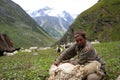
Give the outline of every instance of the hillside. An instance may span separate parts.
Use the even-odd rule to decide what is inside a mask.
[[[79,28],[80,28],[84,29],[87,33],[87,36],[89,40],[93,40],[97,39],[102,42],[119,41],[120,39],[120,35],[119,37],[120,31],[120,1],[118,0],[99,0],[96,4],[87,10],[82,13],[76,18],[74,22],[70,27],[64,36],[59,42],[61,43],[66,42],[73,41],[73,35],[74,31],[75,31]]]
[[[0,0],[0,33],[4,33],[8,35],[11,39],[13,42],[16,48],[17,47],[23,47],[38,46],[49,46],[54,42],[56,41],[50,37],[50,35],[43,30],[29,15],[18,5],[10,0]]]

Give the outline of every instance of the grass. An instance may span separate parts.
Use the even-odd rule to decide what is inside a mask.
[[[120,38],[119,34],[116,34],[120,32],[120,20],[116,18],[120,18],[119,14],[120,8],[120,1],[118,0],[99,0],[97,4],[96,2],[96,4],[85,11],[83,12],[79,15],[78,16],[75,20],[73,24],[70,26],[72,31],[73,28],[75,32],[79,27],[85,30],[87,33],[88,34],[87,37],[88,38],[92,40],[98,39],[100,41],[104,42],[113,41],[120,40]]]
[[[49,50],[44,50],[38,51],[38,55],[33,55],[33,53],[28,53],[20,52],[17,54],[13,56],[1,56],[0,59],[0,80],[47,80],[47,79],[49,75],[48,73],[49,71],[50,66],[59,55],[59,54],[56,53],[54,49],[47,49]],[[119,56],[120,50],[120,41],[116,41],[118,42],[103,43],[94,45],[94,46],[97,50],[98,51],[100,56],[104,59],[106,63],[106,67],[107,75],[108,80],[114,80],[116,79],[119,74],[120,76],[120,54]]]
[[[120,54],[119,56],[120,52],[120,41],[116,42],[103,43],[98,45],[94,45],[97,50],[102,58],[103,58],[106,63],[106,67],[107,75],[109,79],[107,80],[115,80],[118,75],[120,75]]]
[[[38,55],[34,56],[36,55],[33,55],[33,53],[28,53],[18,52],[20,53],[13,56],[4,56],[0,57],[0,79],[10,79],[25,80],[45,80],[42,78],[46,78],[47,75],[48,77],[48,71],[50,66],[55,59],[56,53],[55,54],[53,49],[49,50],[38,51]]]
[[[19,27],[18,28],[15,26],[9,26],[4,24],[0,24],[0,33],[4,33],[4,34],[8,35],[11,40],[16,48],[21,47],[27,48],[31,46],[40,46],[38,47],[43,46],[51,46],[56,40],[47,35],[44,31],[36,32],[35,32],[31,29],[30,31],[30,26],[28,26],[29,28],[26,27],[27,25],[24,27],[23,28]],[[24,25],[26,24],[22,24],[20,25]]]

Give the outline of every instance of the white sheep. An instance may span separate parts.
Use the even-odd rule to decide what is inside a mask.
[[[95,73],[95,72],[99,74],[100,74],[100,68],[101,64],[99,62],[95,61],[90,61],[90,63],[88,63],[88,64],[84,66],[80,65],[77,65],[75,66],[70,63],[64,63],[59,65],[58,67],[54,65],[52,65],[49,71],[50,76],[48,80],[82,80],[82,78],[90,74],[91,73]]]
[[[84,73],[85,71],[84,75],[86,72],[86,75],[93,73],[97,72],[95,73],[100,74],[101,74],[100,69],[101,65],[102,64],[97,61],[89,61],[90,63],[88,65],[84,66]]]
[[[53,64],[49,70],[49,76],[50,76],[48,80],[54,80],[55,78],[55,71],[58,67],[54,65]]]
[[[120,75],[119,75],[116,80],[120,80]]]
[[[76,67],[70,63],[62,63],[64,64],[60,64],[58,67],[54,65],[52,65],[49,71],[50,76],[48,80],[78,80],[77,77],[74,76],[77,75],[73,72],[73,68],[75,70],[74,68]],[[80,76],[79,79],[80,80]]]
[[[3,52],[3,55],[7,56],[11,56],[15,54],[11,52]]]
[[[96,40],[94,41],[92,41],[91,44],[100,44],[100,41]]]
[[[38,50],[38,47],[30,47],[29,50],[31,50],[33,52]]]
[[[100,70],[101,64],[97,61],[88,61],[90,62],[86,64],[88,65],[83,66],[85,65],[76,65],[74,68],[76,72],[77,70],[81,72],[80,73],[84,76],[83,77],[88,75],[92,73],[94,73],[101,74],[102,76],[102,72]],[[78,71],[78,73],[79,73],[79,72]]]
[[[73,76],[71,75],[73,74],[71,74],[74,67],[75,66],[69,63],[62,63],[64,64],[60,64],[58,67],[54,65],[52,65],[49,71],[50,76],[49,79],[50,80],[59,80],[57,79],[62,80],[68,79]]]

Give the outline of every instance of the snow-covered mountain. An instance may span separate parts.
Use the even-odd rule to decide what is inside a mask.
[[[43,8],[33,12],[26,12],[29,13],[31,17],[33,17],[34,20],[46,31],[53,37],[59,39],[62,37],[72,23],[74,19],[68,12],[64,11],[63,11],[60,13],[59,14],[55,12],[55,10],[49,7],[45,7]]]

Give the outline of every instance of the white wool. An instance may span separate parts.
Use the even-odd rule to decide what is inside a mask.
[[[59,65],[58,67],[54,65],[52,65],[49,71],[50,76],[48,80],[78,80],[78,79],[75,79],[75,75],[77,74],[72,71],[74,70],[75,66],[73,64],[70,63],[64,63]],[[80,80],[80,77],[79,80]],[[77,76],[77,77],[79,77]],[[75,71],[76,72],[76,71]]]
[[[100,73],[100,69],[101,65],[98,61],[89,61],[90,63],[83,67],[84,73],[87,75],[91,73],[93,73],[97,72],[99,74]]]
[[[99,44],[101,43],[97,40],[93,41],[92,40],[91,44]]]
[[[53,74],[58,67],[54,65],[53,64],[49,70],[49,74]]]
[[[30,47],[29,50],[31,50],[33,52],[38,50],[38,47]]]
[[[100,73],[100,69],[101,65],[98,61],[90,61],[90,63],[88,63],[88,64],[84,66],[80,65],[77,65],[75,66],[70,63],[65,63],[61,64],[58,66],[52,65],[49,71],[50,76],[48,80],[82,80],[83,76],[84,78],[85,76],[90,74],[91,73],[96,73],[94,72]]]
[[[11,56],[15,54],[11,52],[4,52],[3,55],[7,56]]]
[[[59,69],[63,70],[64,71],[67,73],[71,73],[74,67],[75,66],[69,63],[65,63],[60,65],[59,64]]]
[[[120,80],[120,75],[119,75],[116,80]]]

